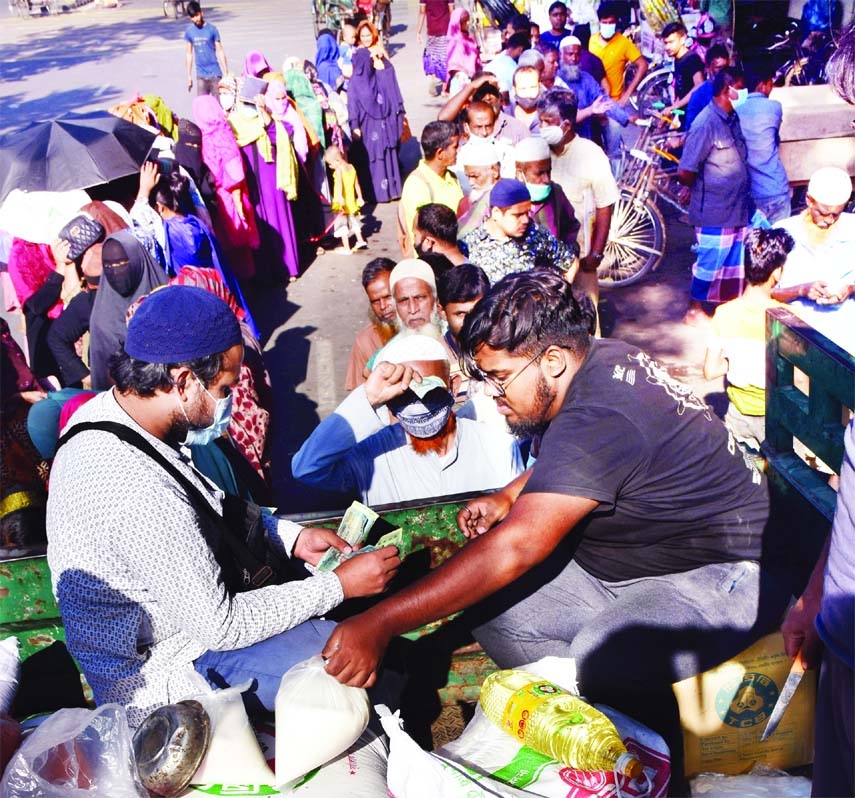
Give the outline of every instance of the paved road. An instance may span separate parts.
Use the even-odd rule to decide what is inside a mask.
[[[183,31],[186,21],[164,18],[158,0],[130,0],[117,9],[86,8],[54,17],[4,20],[0,34],[0,131],[70,111],[105,108],[135,91],[160,94],[180,116],[189,115],[192,98],[185,86]],[[366,260],[382,255],[396,256],[393,206],[378,206],[370,219],[369,250],[349,257],[329,253],[314,260],[298,282],[251,298],[257,316],[268,334],[266,353],[277,397],[275,438],[278,494],[295,510],[318,501],[288,486],[287,463],[292,453],[319,420],[329,414],[343,397],[343,377],[351,340],[365,321],[366,306],[358,278]],[[636,287],[604,291],[601,310],[604,332],[644,347],[703,395],[721,389],[721,383],[704,383],[699,369],[704,347],[704,333],[680,323],[687,304],[692,233],[668,211],[668,254],[657,272]],[[223,0],[215,5],[205,5],[206,18],[219,27],[232,71],[240,71],[245,53],[254,47],[263,51],[275,69],[286,56],[314,57],[314,41],[309,0]],[[413,130],[417,133],[434,117],[442,101],[429,94],[415,40],[417,0],[396,0],[390,49]],[[413,141],[402,156],[411,167],[419,155]]]

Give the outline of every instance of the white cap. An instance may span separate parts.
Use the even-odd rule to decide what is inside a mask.
[[[828,166],[819,169],[812,174],[806,191],[816,202],[830,206],[837,206],[847,203],[852,193],[852,183],[848,174],[838,167]]]
[[[559,50],[564,49],[572,45],[582,46],[581,40],[577,37],[573,35],[569,35],[560,40],[559,46]]]
[[[429,285],[435,296],[437,292],[434,273],[430,266],[425,261],[414,258],[401,260],[392,270],[389,277],[390,291],[394,292],[394,288],[397,282],[406,278],[414,278],[421,279]]]
[[[520,140],[514,147],[515,162],[520,163],[528,163],[552,159],[549,147],[545,140],[539,136],[530,136]]]
[[[448,361],[447,350],[439,340],[431,336],[417,333],[399,333],[391,339],[375,358],[375,363],[386,362],[397,364],[415,361]]]
[[[491,142],[475,136],[470,136],[469,140],[458,150],[457,161],[458,165],[464,167],[481,167],[492,166],[500,163],[500,158],[499,153],[495,145]]]

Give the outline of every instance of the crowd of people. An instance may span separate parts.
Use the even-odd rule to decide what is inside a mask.
[[[564,3],[549,6],[550,30],[539,31],[523,14],[509,20],[503,50],[484,64],[466,11],[443,0],[421,0],[417,36],[424,45],[424,68],[447,96],[437,118],[418,133],[423,160],[405,177],[399,164],[400,144],[411,133],[386,34],[359,16],[318,35],[314,62],[288,57],[278,71],[260,51],[247,52],[240,75],[230,74],[220,36],[196,2],[188,3],[187,78],[197,90],[191,119],[177,119],[160,97],[137,97],[110,110],[157,133],[152,155],[135,176],[98,191],[76,216],[85,233],[42,244],[9,237],[7,290],[26,320],[26,353],[2,323],[3,546],[45,543],[67,640],[99,703],[118,700],[136,726],[152,708],[190,693],[189,665],[216,687],[259,673],[252,700],[271,711],[279,679],[289,665],[323,650],[329,672],[345,683],[373,686],[392,637],[465,608],[474,635],[500,667],[513,667],[551,653],[575,658],[584,695],[616,706],[661,732],[672,750],[674,795],[684,790],[679,723],[669,684],[724,660],[779,623],[797,582],[774,537],[765,478],[745,449],[762,442],[764,312],[786,301],[841,347],[855,353],[855,279],[847,253],[855,246],[855,215],[844,212],[853,188],[845,171],[825,166],[809,181],[806,210],[793,217],[774,141],[780,117],[763,63],[738,70],[712,45],[701,62],[679,22],[662,31],[666,49],[677,59],[674,109],[694,110],[691,126],[675,143],[698,242],[691,299],[713,332],[703,369],[708,379],[726,375],[731,406],[725,424],[644,352],[598,335],[598,270],[608,246],[623,128],[633,118],[629,100],[648,63],[619,27],[620,3],[602,2],[593,25],[570,26]],[[257,507],[272,505],[269,440],[274,403],[251,299],[255,291],[299,278],[309,250],[332,239],[343,256],[370,245],[361,209],[395,201],[400,257],[370,259],[361,274],[370,319],[353,341],[342,404],[313,430],[290,463],[294,480],[378,505],[496,491],[466,504],[457,521],[470,541],[444,568],[338,626],[321,618],[346,598],[382,593],[401,564],[393,546],[344,560],[332,573],[313,570],[329,546],[352,552],[331,530],[293,524]],[[222,520],[243,524],[250,507],[275,558],[306,563],[302,581],[234,587]],[[839,647],[851,687],[851,648],[838,645],[847,622],[828,612],[825,638]],[[838,83],[851,93],[855,82],[849,66]]]

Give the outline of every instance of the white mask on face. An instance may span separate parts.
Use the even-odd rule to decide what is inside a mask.
[[[562,141],[564,137],[564,132],[561,126],[555,125],[541,125],[539,129],[539,133],[542,139],[550,146],[558,146]]]
[[[613,23],[606,24],[600,24],[600,33],[603,39],[607,41],[611,39],[615,35],[616,31],[616,25]]]
[[[202,389],[215,403],[215,408],[211,424],[203,428],[188,428],[183,445],[205,445],[220,437],[227,431],[231,418],[231,412],[233,397],[231,392],[226,396],[220,399],[214,398],[206,388],[200,379],[194,375]],[[190,423],[183,404],[179,398],[179,405],[186,420]]]
[[[731,102],[734,110],[735,110],[746,102],[748,98],[748,89],[744,88],[735,90],[737,94],[737,98],[731,98]]]
[[[227,113],[233,108],[235,104],[235,100],[234,95],[229,92],[224,93],[220,93],[219,98],[220,103],[224,111]]]

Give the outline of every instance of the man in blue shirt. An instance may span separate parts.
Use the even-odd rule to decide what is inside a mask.
[[[729,53],[723,44],[714,44],[707,52],[705,61],[707,78],[705,82],[698,86],[692,94],[687,104],[683,128],[688,130],[699,113],[709,104],[713,96],[713,81],[720,70],[729,64]]]
[[[789,181],[778,151],[779,133],[782,120],[782,105],[777,101],[769,98],[773,85],[773,69],[769,61],[759,61],[746,67],[745,84],[749,91],[747,99],[736,107],[741,129],[747,145],[747,160],[751,184],[751,194],[757,208],[773,223],[789,218],[791,211]]]
[[[742,72],[727,66],[715,77],[713,100],[698,116],[686,138],[677,173],[678,180],[692,189],[688,220],[695,229],[697,242],[696,259],[692,269],[691,304],[684,321],[692,325],[703,321],[704,309],[737,297],[742,293],[744,284],[743,243],[744,234],[751,217],[750,183],[747,166],[747,149],[734,106],[740,102],[744,85]]]
[[[217,96],[219,81],[228,70],[226,57],[217,28],[210,23],[206,23],[199,3],[192,0],[187,5],[187,13],[192,23],[185,29],[184,38],[187,43],[186,54],[186,66],[189,92],[193,87],[193,64],[195,58],[197,94],[209,94]]]
[[[559,71],[560,75],[570,89],[576,94],[578,101],[578,110],[576,124],[576,134],[588,139],[593,139],[593,133],[591,117],[607,117],[614,120],[621,126],[626,126],[629,118],[626,109],[611,100],[601,84],[581,67],[582,44],[575,36],[564,38],[562,45],[562,55],[564,63]],[[610,157],[619,157],[617,153],[609,153]]]

